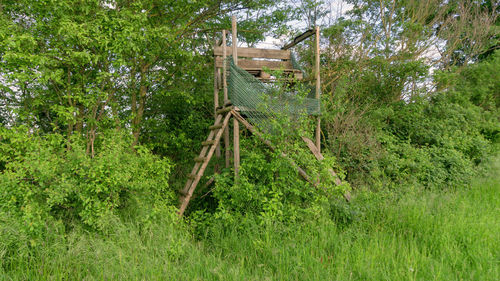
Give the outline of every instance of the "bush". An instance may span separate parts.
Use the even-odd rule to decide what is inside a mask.
[[[364,103],[364,99],[356,96],[365,94],[356,92],[351,95],[360,101],[349,99],[349,95],[340,91],[338,96],[323,100],[326,108],[323,127],[328,137],[327,148],[336,155],[340,165],[347,171],[349,182],[355,186],[368,186],[377,187],[384,186],[395,187],[401,185],[420,185],[428,187],[462,186],[468,184],[473,176],[481,172],[480,163],[493,154],[496,144],[500,139],[500,125],[497,101],[499,92],[498,75],[493,69],[497,69],[500,61],[498,52],[492,59],[452,72],[438,72],[435,78],[440,90],[425,96],[415,96],[410,100],[403,100],[386,104]]]
[[[172,166],[168,160],[158,158],[140,146],[135,153],[129,148],[130,141],[126,136],[111,134],[103,137],[94,159],[88,155],[80,140],[72,138],[70,150],[62,135],[50,134],[42,137],[23,128],[10,129],[0,128],[0,160],[0,212],[12,219],[19,221],[23,231],[34,237],[42,235],[46,226],[65,228],[78,224],[88,228],[104,231],[111,226],[114,219],[120,216],[130,216],[145,222],[152,219],[156,214],[169,208],[175,200],[175,193],[169,188],[168,181],[169,172]]]
[[[241,164],[238,178],[235,182],[233,171],[228,169],[223,170],[215,179],[215,187],[209,192],[201,192],[210,197],[203,196],[202,202],[194,200],[193,205],[199,211],[189,214],[199,234],[210,235],[213,231],[218,232],[222,229],[241,229],[255,224],[262,225],[282,224],[289,225],[309,219],[315,219],[327,214],[329,205],[342,199],[344,192],[350,188],[348,183],[344,181],[342,185],[336,186],[334,177],[329,173],[332,166],[342,179],[346,178],[342,171],[337,168],[333,157],[325,156],[325,160],[318,162],[304,144],[299,142],[295,143],[290,140],[279,145],[274,152],[264,146],[261,141],[255,138],[246,138],[241,140],[241,147],[245,148],[241,153]],[[303,179],[291,162],[292,157],[295,163],[306,171],[312,183]],[[287,159],[282,156],[283,152],[287,154]]]
[[[453,94],[441,93],[429,100],[421,99],[410,103],[400,102],[392,105],[389,111],[385,111],[378,117],[385,121],[378,133],[378,139],[384,148],[384,154],[378,162],[383,173],[393,184],[410,183],[420,184],[428,187],[451,186],[464,186],[480,169],[476,166],[492,153],[492,137],[482,134],[486,130],[495,130],[498,125],[494,118],[489,118],[482,109],[471,104],[461,104],[454,101]]]

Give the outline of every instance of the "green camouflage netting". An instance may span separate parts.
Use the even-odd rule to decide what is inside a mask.
[[[283,85],[279,85],[272,83],[267,84],[262,82],[246,71],[235,65],[231,56],[227,61],[229,70],[228,83],[228,89],[229,97],[233,104],[239,108],[244,115],[248,118],[250,122],[264,130],[269,126],[269,121],[280,115],[284,114],[291,117],[303,115],[318,115],[320,112],[320,104],[318,100],[312,97],[315,95],[313,87],[307,87],[300,91],[293,89],[287,88]],[[308,94],[304,97],[300,96],[299,92]],[[296,60],[292,60],[292,64],[296,64]],[[296,69],[300,69],[298,65]]]

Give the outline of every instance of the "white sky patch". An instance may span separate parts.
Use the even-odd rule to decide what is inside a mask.
[[[290,24],[300,31],[292,36],[282,36],[279,38],[274,38],[266,35],[266,39],[262,42],[258,43],[256,46],[257,48],[274,49],[279,49],[283,46],[289,42],[296,36],[307,30],[308,28],[307,19],[292,21]],[[345,16],[348,11],[352,9],[353,5],[349,4],[342,0],[331,0],[329,4],[329,12],[325,16],[319,20],[321,25],[327,25],[327,26],[332,24],[341,17]]]

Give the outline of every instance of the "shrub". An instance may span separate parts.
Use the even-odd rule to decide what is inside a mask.
[[[104,137],[94,158],[89,156],[79,139],[71,139],[71,150],[60,134],[40,136],[22,128],[9,129],[0,128],[0,161],[1,169],[0,178],[0,211],[10,217],[17,219],[25,232],[36,237],[42,234],[46,225],[57,225],[63,228],[76,224],[102,231],[106,230],[117,216],[133,216],[139,220],[146,221],[151,220],[157,213],[166,209],[173,204],[175,195],[168,185],[169,172],[172,166],[169,161],[155,156],[142,147],[138,147],[136,153],[131,150],[126,136],[112,133]]]
[[[479,164],[491,155],[500,139],[500,127],[498,107],[498,74],[492,69],[498,69],[498,52],[492,59],[452,72],[438,72],[435,78],[439,90],[426,96],[414,96],[408,100],[402,100],[385,104],[368,103],[355,95],[362,95],[356,91],[349,95],[343,92],[341,86],[338,96],[323,100],[326,108],[323,127],[328,137],[326,144],[328,150],[334,153],[342,166],[347,172],[349,182],[355,186],[370,186],[375,187],[386,186],[395,187],[402,184],[409,185],[421,185],[428,187],[462,186],[468,183],[472,177],[482,171]]]
[[[489,131],[497,125],[495,119],[487,118],[482,109],[471,104],[461,104],[454,101],[451,93],[439,93],[430,100],[422,99],[409,103],[401,102],[392,105],[390,111],[386,111],[378,117],[385,121],[378,132],[378,139],[384,148],[384,154],[379,163],[381,169],[391,182],[398,184],[411,182],[429,187],[440,186],[457,186],[467,184],[480,168],[476,167],[492,152],[491,139],[482,133],[487,127]]]
[[[209,194],[210,201],[204,196],[204,202],[193,202],[194,209],[198,210],[190,215],[199,233],[209,234],[213,231],[219,232],[223,229],[241,229],[252,224],[269,225],[278,223],[288,225],[296,222],[327,215],[328,209],[324,207],[337,200],[341,200],[343,193],[350,188],[347,182],[337,186],[334,178],[329,172],[333,168],[341,178],[345,178],[343,171],[339,169],[334,158],[326,154],[324,161],[317,161],[300,138],[299,128],[308,128],[308,126],[299,126],[295,123],[274,120],[273,128],[274,132],[265,138],[271,139],[275,147],[274,152],[266,146],[257,137],[241,138],[241,163],[238,180],[234,180],[233,170],[226,169],[220,174],[215,176],[215,186],[210,192],[202,191],[206,195]],[[309,177],[309,181],[304,180],[299,174],[295,164],[304,169]],[[283,133],[290,130],[295,132]]]

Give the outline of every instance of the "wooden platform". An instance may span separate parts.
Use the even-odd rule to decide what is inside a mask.
[[[284,60],[288,60],[291,58],[291,54],[290,50],[280,50],[270,49],[252,48],[248,48],[238,47],[237,50],[238,57],[255,58],[279,59]],[[223,56],[223,49],[222,45],[214,48],[214,56]],[[226,48],[226,53],[227,57],[232,55],[232,48]]]
[[[264,49],[258,48],[244,48],[240,47],[236,50],[238,58],[238,67],[242,68],[263,82],[272,82],[277,80],[264,70],[267,69],[274,71],[282,71],[284,79],[295,80],[300,80],[304,79],[302,71],[294,68],[291,59],[291,52],[288,50]],[[214,48],[215,64],[216,68],[224,68],[224,46],[219,46]],[[225,53],[226,57],[233,55],[233,49],[225,47]]]

